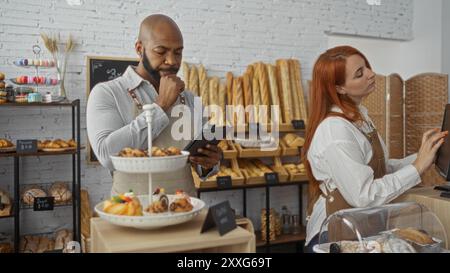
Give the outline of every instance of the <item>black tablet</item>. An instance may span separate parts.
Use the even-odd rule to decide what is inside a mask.
[[[440,174],[442,176],[447,180],[445,181],[450,181],[450,141],[446,140],[439,149],[437,153],[436,162],[435,160],[436,168]],[[447,104],[445,110],[442,126],[442,131],[450,131],[450,104]]]
[[[184,150],[189,152],[191,156],[204,156],[204,155],[198,152],[198,149],[206,147],[206,145],[210,144],[211,145],[218,145],[221,140],[216,137],[215,132],[215,125],[212,125],[211,129],[209,131],[213,134],[209,134],[207,138],[204,132],[202,132],[202,138],[191,141],[184,149]]]

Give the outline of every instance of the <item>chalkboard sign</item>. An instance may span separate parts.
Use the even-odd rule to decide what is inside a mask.
[[[231,176],[220,176],[216,178],[217,186],[220,189],[228,189],[232,188],[232,181]]]
[[[130,58],[116,57],[94,56],[87,56],[86,67],[87,65],[87,73],[86,71],[87,79],[86,81],[87,85],[87,97],[89,97],[89,94],[96,84],[109,81],[114,79],[122,75],[126,70],[129,65],[135,66],[139,63],[139,59]],[[87,155],[88,157],[88,162],[93,163],[99,162],[95,155],[91,148],[90,144],[88,143]]]
[[[38,151],[37,140],[17,140],[16,151],[19,154],[35,153]]]
[[[235,215],[230,205],[229,201],[225,201],[220,203],[209,208],[209,209],[201,230],[201,233],[203,233],[214,227],[217,227],[220,235],[222,236],[227,233],[235,229],[237,225],[236,224]]]
[[[292,120],[292,124],[294,128],[294,129],[298,130],[302,130],[305,129],[305,124],[303,120]]]
[[[266,183],[270,185],[277,184],[279,183],[278,173],[266,173],[264,174],[266,182]]]
[[[54,197],[35,197],[34,200],[33,210],[36,211],[46,211],[53,210],[54,208]]]

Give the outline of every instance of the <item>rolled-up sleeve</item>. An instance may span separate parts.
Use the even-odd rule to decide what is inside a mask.
[[[420,183],[421,179],[419,173],[413,165],[407,163],[411,161],[412,157],[407,160],[403,161],[404,165],[396,171],[379,179],[374,179],[374,173],[370,166],[366,164],[363,154],[357,143],[350,141],[335,141],[326,147],[323,153],[324,162],[322,163],[328,168],[334,183],[346,201],[353,207],[366,207],[383,205],[395,199],[409,189]]]
[[[408,165],[411,165],[417,158],[417,154],[413,154],[403,159],[390,159],[388,160],[386,165],[388,174],[389,173],[392,173],[397,171],[403,168]]]
[[[111,161],[110,156],[119,153],[124,147],[142,147],[146,143],[148,134],[147,131],[147,124],[144,113],[140,114],[130,123],[124,126],[122,118],[118,110],[115,98],[105,85],[99,84],[94,87],[89,97],[87,105],[87,131],[89,140],[95,154],[102,165],[113,171],[114,169]],[[169,123],[169,118],[162,108],[156,105],[152,118],[152,139],[154,139],[166,128]]]

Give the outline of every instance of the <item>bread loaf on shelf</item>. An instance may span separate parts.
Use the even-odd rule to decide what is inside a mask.
[[[238,77],[234,79],[233,84],[233,106],[236,107],[235,110],[235,119],[234,117],[235,123],[233,124],[245,124],[244,102],[243,90],[242,81],[242,77]]]
[[[243,84],[244,102],[244,106],[247,111],[247,107],[252,106],[253,104],[252,92],[251,87],[251,82],[250,77],[248,73],[244,73],[243,78]],[[250,121],[249,117],[249,113],[246,111],[245,115],[246,117],[246,123],[253,122],[255,121]]]
[[[276,75],[276,67],[270,64],[266,65],[269,82],[270,89],[271,103],[272,106],[276,106],[280,107],[280,104],[277,80]],[[279,123],[282,123],[282,116],[280,121],[279,119]]]
[[[183,77],[185,85],[186,88],[189,89],[189,66],[186,62],[182,62],[182,67]],[[196,94],[192,89],[191,91],[195,93],[194,94],[198,96],[198,94]]]
[[[258,69],[254,69],[254,72],[252,82],[252,96],[254,107],[254,112],[255,110],[254,117],[255,123],[259,122],[261,123],[259,112],[260,107],[261,103],[260,91],[259,84],[259,71]]]
[[[219,78],[215,77],[209,79],[209,105],[212,105],[219,106],[218,90],[219,86]],[[219,118],[216,113],[213,112],[211,116],[211,123],[214,124],[218,124]]]
[[[301,72],[301,68],[299,60],[293,59],[290,62],[290,64],[293,69],[294,73],[293,73],[295,78],[296,90],[299,101],[299,105],[300,115],[299,119],[303,119],[306,124],[308,119],[307,110],[307,105],[305,101],[305,97],[303,88],[302,83]]]
[[[189,74],[189,84],[188,89],[194,93],[194,94],[198,94],[201,95],[199,91],[199,80],[198,73],[197,69],[195,65],[192,65]]]
[[[199,91],[200,96],[202,99],[202,103],[205,108],[208,104],[209,106],[209,81],[207,77],[206,71],[203,65],[199,65],[198,69],[198,73]]]
[[[262,112],[263,116],[261,120],[262,120],[261,124],[267,124],[270,120],[270,114],[269,110],[270,104],[270,98],[269,83],[266,68],[264,64],[263,63],[259,63],[257,64],[259,71],[258,73],[259,77],[260,94],[261,100],[261,105],[265,105],[266,106],[266,110]]]
[[[289,77],[289,66],[287,60],[277,60],[276,62],[278,78],[280,90],[279,89],[280,94],[281,110],[284,123],[291,123],[293,118],[292,103],[292,98],[291,85]]]
[[[219,125],[222,126],[226,125],[225,124],[226,112],[226,104],[227,88],[225,83],[221,82],[220,81],[219,87],[218,98],[219,102],[219,106],[221,109],[221,116],[219,121]]]

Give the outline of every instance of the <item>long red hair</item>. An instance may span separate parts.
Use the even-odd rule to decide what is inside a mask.
[[[340,46],[328,50],[320,56],[314,65],[310,92],[309,115],[309,121],[307,125],[302,156],[309,180],[308,214],[311,215],[313,207],[321,193],[319,186],[320,182],[316,180],[312,172],[311,167],[307,158],[308,151],[317,128],[322,121],[329,116],[333,105],[337,106],[344,112],[338,115],[352,122],[356,122],[362,120],[358,107],[348,96],[337,93],[337,86],[341,86],[345,84],[346,74],[346,62],[347,58],[353,55],[359,55],[364,59],[368,68],[372,68],[367,59],[361,52],[354,48],[349,46]]]

